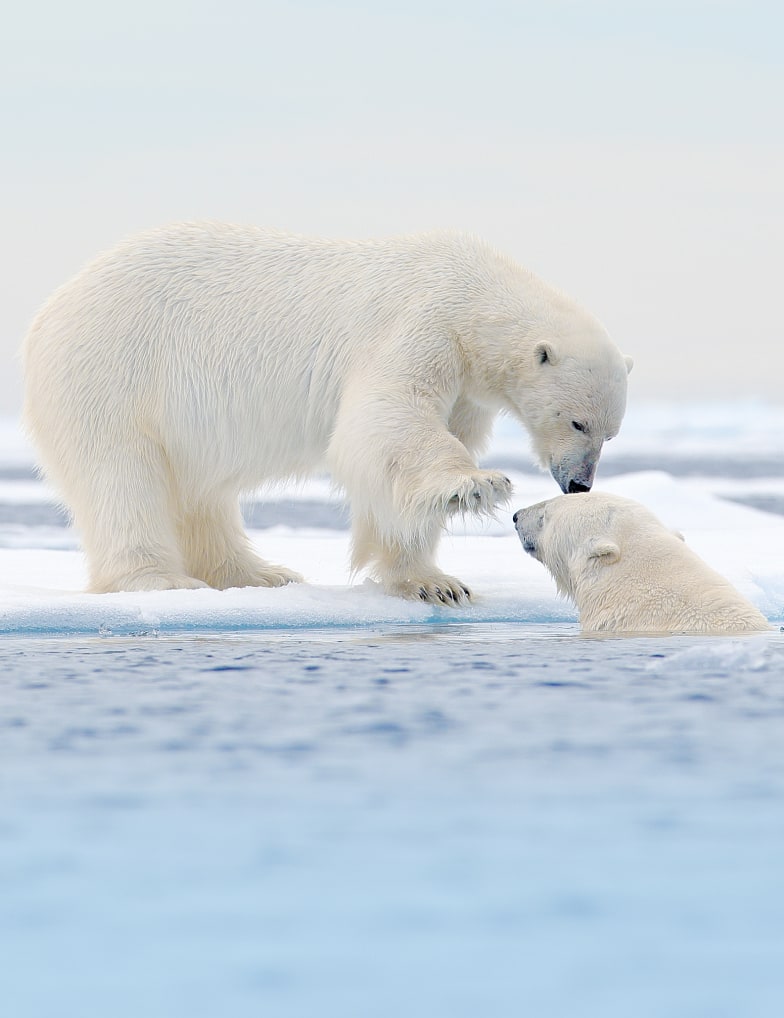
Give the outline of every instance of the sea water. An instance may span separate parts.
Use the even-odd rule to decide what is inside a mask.
[[[741,583],[741,563],[755,562],[747,589],[776,625],[770,633],[744,637],[586,638],[522,551],[493,530],[457,546],[471,568],[509,557],[508,573],[472,614],[396,608],[374,591],[326,586],[292,594],[280,615],[232,628],[249,604],[239,593],[205,599],[91,599],[71,588],[81,565],[75,538],[52,515],[34,516],[29,506],[46,505],[9,444],[0,563],[5,568],[0,656],[0,1000],[9,1017],[386,1016],[779,1016],[784,1006],[784,641],[778,516],[716,502],[714,541],[699,492],[717,494],[734,478],[733,498],[777,507],[783,470],[774,445],[749,472],[749,431],[766,434],[760,415],[745,408],[702,433],[703,419],[683,428],[681,448],[647,465],[678,479],[668,491],[704,546]],[[283,542],[302,550],[343,545],[333,502],[321,491],[288,504]],[[620,487],[655,498],[660,478],[625,476],[622,458],[650,456],[648,424],[631,450],[618,453]],[[512,459],[502,434],[491,455]],[[336,583],[336,565],[323,563],[327,583]],[[297,535],[299,503],[308,517]]]

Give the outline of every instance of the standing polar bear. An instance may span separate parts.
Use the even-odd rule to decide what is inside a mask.
[[[33,323],[25,342],[25,419],[47,477],[58,490],[80,528],[94,592],[201,587],[274,586],[302,579],[298,574],[258,558],[244,532],[237,496],[266,482],[305,477],[325,465],[350,499],[354,570],[368,565],[387,593],[439,603],[458,603],[471,597],[466,585],[436,568],[434,550],[450,513],[489,513],[510,497],[510,481],[499,472],[479,469],[476,462],[499,410],[513,414],[531,433],[537,454],[564,491],[589,490],[603,443],[618,432],[625,409],[627,372],[631,367],[596,320],[566,297],[474,238],[448,232],[357,242],[313,239],[252,227],[207,222],[177,224],[134,237],[92,262],[52,296]]]
[[[741,633],[771,629],[765,617],[728,582],[687,547],[680,535],[669,530],[648,510],[638,502],[601,492],[560,496],[516,512],[513,519],[524,550],[543,563],[555,579],[559,592],[576,602],[583,632],[644,633]]]

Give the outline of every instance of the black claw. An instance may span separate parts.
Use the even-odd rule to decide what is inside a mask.
[[[428,601],[429,599],[426,589],[423,587],[419,587],[418,597],[424,601]]]

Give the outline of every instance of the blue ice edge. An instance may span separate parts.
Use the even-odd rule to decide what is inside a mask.
[[[159,592],[148,594],[71,595],[42,598],[25,597],[0,608],[0,635],[40,636],[73,635],[87,636],[219,633],[366,629],[382,627],[481,625],[538,625],[578,621],[576,614],[568,604],[496,595],[478,598],[476,604],[458,609],[421,604],[367,592],[360,588],[311,588],[305,597],[299,589],[296,596],[288,595],[288,589],[277,591],[233,591],[228,600],[218,591]]]
[[[424,627],[437,627],[446,630],[481,625],[528,627],[561,624],[566,620],[556,617],[533,617],[524,619],[501,616],[490,618],[445,618],[434,615],[421,620],[404,622],[396,620],[382,619],[375,621],[340,621],[332,623],[304,621],[300,623],[286,622],[263,624],[252,622],[228,625],[201,623],[165,623],[158,625],[123,623],[110,626],[73,625],[68,627],[25,624],[14,626],[0,626],[0,637],[69,637],[74,636],[107,637],[118,636],[122,637],[223,635],[277,633],[302,633],[347,632],[359,630],[404,629],[420,630]]]
[[[436,606],[385,596],[372,586],[362,585],[352,587],[293,586],[274,590],[253,588],[223,592],[208,590],[107,594],[46,594],[6,596],[0,607],[0,636],[82,636],[245,633],[365,630],[383,628],[481,626],[546,626],[577,623],[577,613],[568,602],[522,590],[518,593],[496,592],[478,596],[472,605],[460,608]]]

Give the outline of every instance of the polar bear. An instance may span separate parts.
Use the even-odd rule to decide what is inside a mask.
[[[69,508],[83,539],[93,592],[284,584],[302,577],[257,557],[243,529],[237,494],[283,479],[300,479],[325,466],[351,503],[354,571],[368,566],[387,593],[453,605],[471,598],[466,584],[437,570],[434,554],[441,529],[452,513],[488,513],[510,498],[510,481],[501,473],[476,466],[498,411],[509,411],[529,430],[539,457],[563,490],[589,490],[603,443],[616,434],[624,417],[629,359],[623,357],[598,321],[571,300],[475,238],[446,232],[364,241],[333,241],[214,221],[170,225],[132,238],[98,258],[52,295],[32,324],[23,347],[26,425],[39,453],[42,469]]]
[[[519,511],[512,517],[524,549],[545,565],[556,581],[559,592],[576,602],[583,632],[642,633],[740,633],[771,629],[765,617],[723,577],[713,570],[686,546],[681,535],[667,529],[650,511],[637,502],[602,492],[562,495]]]

